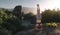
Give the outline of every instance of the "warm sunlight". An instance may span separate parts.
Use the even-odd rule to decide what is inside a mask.
[[[60,8],[60,0],[51,0],[49,1],[48,1],[46,5],[47,5],[47,8],[52,9],[56,8]]]
[[[48,0],[50,1],[46,0],[42,2],[38,2],[36,3],[34,8],[35,8],[33,12],[35,15],[36,13],[36,8],[37,8],[36,4],[39,4],[40,6],[40,11],[42,14],[42,10],[43,11],[46,9],[52,9],[50,10],[59,8],[60,10],[60,0]]]
[[[43,11],[46,9],[54,9],[59,8],[60,10],[60,0],[46,0],[43,2],[36,2],[39,3],[40,7],[40,10]]]
[[[53,0],[50,5],[52,9],[53,7],[56,8],[60,8],[60,0]]]

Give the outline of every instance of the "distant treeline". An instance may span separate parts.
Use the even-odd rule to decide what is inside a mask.
[[[56,10],[52,9],[54,10],[47,9],[49,10],[44,10],[46,11],[42,12],[41,16],[42,14],[42,23],[51,22],[60,22],[60,10]]]

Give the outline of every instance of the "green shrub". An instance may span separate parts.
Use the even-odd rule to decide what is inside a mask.
[[[51,23],[46,23],[46,26],[49,27],[57,27],[57,23],[53,22]]]

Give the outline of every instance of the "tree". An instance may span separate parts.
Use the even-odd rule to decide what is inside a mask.
[[[22,11],[22,7],[23,6],[19,5],[15,7],[13,11],[13,13],[16,17],[17,15],[18,20],[19,18],[20,23],[22,23],[22,13],[21,9]]]
[[[6,30],[11,31],[12,34],[14,34],[24,29],[23,28],[23,27],[20,22],[20,18],[19,18],[15,15],[10,12],[11,11],[5,10],[0,10],[0,27],[3,27],[0,29],[2,29]],[[3,33],[3,32],[2,31],[2,33]]]
[[[21,19],[22,14],[21,9],[22,11],[22,7],[23,6],[19,5],[15,7],[13,11],[14,14]]]
[[[50,22],[59,22],[60,18],[59,14],[60,14],[58,11],[52,10],[44,10],[46,11],[42,12],[42,21],[43,23]]]
[[[24,15],[24,20],[27,20],[31,22],[31,24],[35,24],[36,22],[36,17],[37,16],[33,15],[34,14],[30,12]]]

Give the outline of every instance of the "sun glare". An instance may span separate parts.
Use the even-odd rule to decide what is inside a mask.
[[[39,1],[40,7],[40,8],[43,12],[45,9],[52,9],[50,10],[57,8],[59,8],[60,10],[60,0],[49,0],[41,4]]]
[[[34,5],[34,7],[35,8],[33,12],[34,14],[36,14],[36,8],[38,7],[36,5],[39,4],[39,7],[40,7],[40,13],[42,13],[45,10],[47,9],[50,9],[53,10],[54,9],[57,10],[58,7],[60,11],[60,0],[47,0],[47,1],[45,1],[45,2],[44,1],[42,3],[38,2]],[[43,3],[44,2],[44,3]]]
[[[56,8],[60,8],[60,0],[51,0],[48,4],[49,8],[52,9]]]

